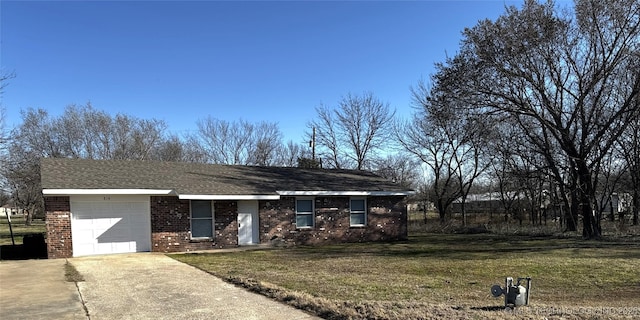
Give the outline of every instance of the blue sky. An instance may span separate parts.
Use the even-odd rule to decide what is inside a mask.
[[[209,115],[229,121],[244,119],[254,123],[262,120],[278,122],[286,140],[303,141],[305,124],[315,116],[314,107],[322,103],[332,107],[347,93],[371,92],[396,110],[399,116],[408,117],[412,111],[410,89],[433,72],[433,64],[458,51],[462,30],[485,18],[494,19],[504,12],[505,5],[521,6],[522,1],[490,1],[334,2],[318,1],[242,2],[198,1],[189,2],[157,1],[2,1],[0,5],[1,40],[0,65],[4,71],[16,73],[3,92],[2,103],[8,114],[5,124],[11,127],[20,123],[20,109],[41,108],[58,117],[69,104],[82,105],[90,101],[95,108],[112,114],[123,113],[142,118],[154,118],[166,121],[170,131],[180,134],[195,130],[197,120]]]

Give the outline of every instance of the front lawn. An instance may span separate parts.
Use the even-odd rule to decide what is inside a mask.
[[[612,318],[629,315],[640,316],[640,245],[637,241],[585,241],[580,239],[538,238],[486,234],[472,235],[426,234],[412,237],[407,242],[353,244],[220,253],[176,254],[171,256],[234,283],[328,318],[342,319],[353,318],[387,319],[422,318],[491,318],[500,319],[504,317],[503,298],[492,298],[489,288],[494,284],[504,285],[504,277],[532,277],[531,305],[510,312],[525,318]]]
[[[19,245],[23,243],[23,238],[25,235],[36,234],[41,234],[46,232],[46,225],[44,220],[40,219],[33,219],[30,226],[25,225],[25,218],[21,215],[11,216],[11,225],[13,232],[15,244]],[[12,243],[10,230],[8,221],[6,216],[0,216],[0,245],[11,245]]]

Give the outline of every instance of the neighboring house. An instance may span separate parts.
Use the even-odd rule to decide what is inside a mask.
[[[504,213],[504,206],[502,202],[500,193],[496,192],[490,192],[492,193],[472,194],[468,195],[465,201],[465,211],[468,213]],[[457,213],[462,213],[462,198],[457,198],[451,205],[452,212]],[[513,197],[513,193],[508,196]]]
[[[502,202],[500,193],[496,192],[491,193],[473,194],[469,194],[465,202],[465,209],[467,213],[504,213],[504,206]],[[630,210],[630,195],[623,193],[620,194],[616,193],[611,194],[608,198],[602,199],[602,195],[598,193],[596,197],[598,204],[598,208],[603,215],[611,213],[616,215],[620,212],[625,212]],[[540,209],[554,210],[554,206],[549,191],[543,190],[543,200],[540,205]],[[524,202],[527,198],[523,193],[517,194],[509,193],[508,197],[513,200],[515,205],[526,208],[526,204],[520,204],[519,202]],[[462,200],[459,198],[452,203],[452,211],[455,213],[461,213]],[[562,204],[555,204],[557,206]]]
[[[407,210],[410,212],[418,212],[418,211],[422,212],[426,211],[428,212],[432,212],[436,210],[434,203],[423,199],[418,198],[414,197],[408,197],[407,200]]]
[[[0,207],[0,216],[4,216],[11,215],[11,216],[24,213],[23,212],[23,210],[16,207],[10,202]]]
[[[174,252],[235,247],[240,245],[263,244],[285,245],[400,240],[407,239],[407,217],[405,197],[413,192],[371,173],[362,171],[218,165],[190,163],[111,160],[41,159],[41,175],[46,215],[48,257],[53,258],[115,253],[149,251],[160,252]]]
[[[622,212],[625,213],[631,212],[632,204],[632,198],[631,194],[627,193],[611,193],[608,198],[604,199],[601,194],[597,194],[596,197],[600,212],[605,216],[609,214],[616,215]]]

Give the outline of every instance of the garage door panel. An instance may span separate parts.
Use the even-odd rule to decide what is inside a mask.
[[[132,235],[130,226],[126,223],[126,219],[108,219],[105,223],[110,227],[106,228],[97,228],[98,233],[96,234],[98,243],[123,242],[128,242],[122,239],[130,239],[136,235]]]
[[[72,215],[73,256],[101,254],[134,252],[151,250],[149,206],[149,201],[78,201],[74,203],[73,199],[71,203]]]

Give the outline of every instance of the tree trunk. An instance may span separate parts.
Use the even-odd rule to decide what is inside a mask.
[[[613,205],[613,197],[611,194],[609,197],[609,206],[610,212],[609,219],[611,222],[615,221],[615,215]]]
[[[425,205],[423,208],[423,215],[424,225],[427,225],[428,221],[428,213]]]
[[[578,195],[580,202],[580,209],[583,219],[583,237],[586,239],[598,239],[601,237],[601,233],[599,219],[600,215],[595,213],[596,205],[596,198],[594,190],[592,187],[591,176],[590,170],[583,161],[577,161],[578,190]]]
[[[439,215],[441,225],[445,223],[445,216],[446,214],[445,209],[442,203],[442,200],[438,200],[437,203],[437,208]]]
[[[32,212],[32,210],[28,209],[24,209],[25,221],[25,225],[27,226],[31,226],[32,224],[33,217]]]
[[[467,225],[467,218],[466,213],[465,202],[464,197],[461,203],[461,209],[462,221],[462,225],[465,226]]]
[[[634,189],[633,202],[633,209],[632,207],[633,215],[633,225],[638,225],[639,223],[640,202],[640,191],[636,189],[635,191]]]
[[[577,224],[579,216],[579,210],[580,202],[577,196],[576,191],[572,191],[570,196],[571,198],[571,204],[568,209],[568,211],[566,215],[566,219],[565,223],[566,227],[565,231],[577,231]]]

